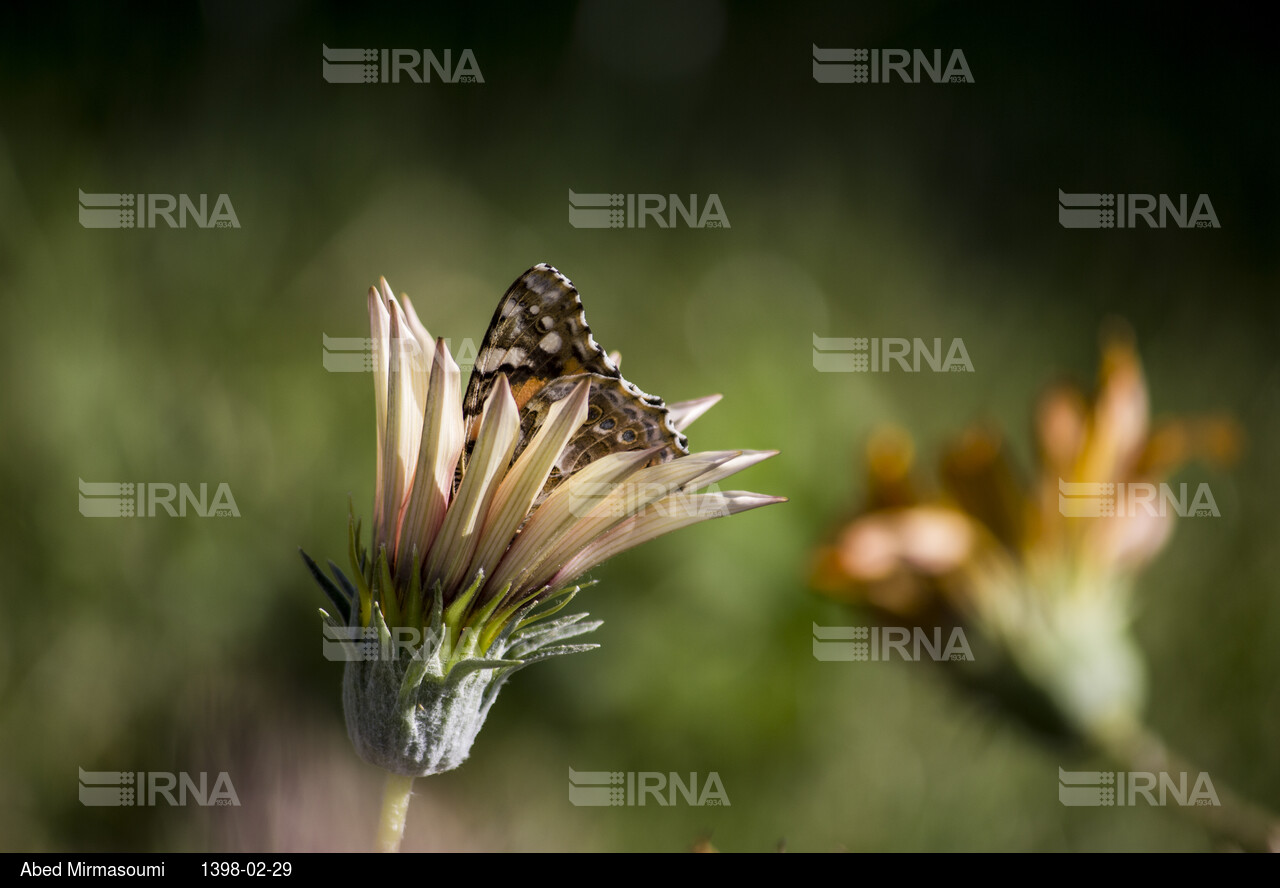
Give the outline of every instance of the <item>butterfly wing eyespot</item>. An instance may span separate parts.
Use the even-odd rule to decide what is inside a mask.
[[[668,410],[660,400],[656,404],[636,395],[633,387],[623,379],[588,374],[591,384],[588,400],[587,419],[566,445],[543,491],[544,496],[565,478],[594,461],[610,453],[658,448],[647,464],[665,462],[687,452],[687,438],[670,428]],[[521,415],[521,437],[516,450],[517,457],[538,430],[553,404],[570,394],[584,375],[578,374],[551,381],[530,401]]]
[[[659,447],[651,463],[667,461],[687,452],[687,438],[674,428],[669,410],[661,398],[647,394],[621,376],[617,363],[597,344],[586,321],[581,298],[572,283],[552,266],[541,264],[528,270],[511,285],[496,309],[477,355],[463,402],[466,436],[463,465],[473,449],[484,405],[500,372],[506,374],[521,417],[521,435],[515,451],[517,458],[535,434],[553,403],[567,396],[584,376],[591,379],[587,418],[565,448],[542,493],[542,497],[567,476],[609,453]]]

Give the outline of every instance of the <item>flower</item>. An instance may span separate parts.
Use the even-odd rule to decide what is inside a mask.
[[[499,373],[478,415],[464,416],[459,369],[445,343],[430,336],[407,297],[397,301],[385,280],[367,296],[373,343],[377,446],[371,552],[362,545],[360,524],[349,521],[349,557],[354,582],[330,562],[331,580],[303,553],[307,566],[332,600],[338,617],[321,611],[328,635],[348,641],[343,703],[350,736],[363,759],[402,776],[423,776],[455,768],[464,761],[501,686],[515,671],[538,660],[596,647],[562,642],[594,630],[600,623],[583,621],[585,614],[549,619],[579,592],[578,578],[608,558],[658,536],[695,523],[781,501],[780,497],[705,489],[775,453],[771,451],[723,451],[687,454],[660,462],[659,447],[608,453],[547,484],[567,446],[586,421],[591,388],[611,381],[589,373],[563,376],[569,391],[533,424],[526,394],[519,404],[505,373]],[[720,399],[716,396],[663,407],[676,434]]]
[[[1091,401],[1074,385],[1054,386],[1041,399],[1034,418],[1037,472],[1030,484],[1022,481],[1000,433],[986,427],[972,427],[946,450],[940,464],[944,495],[923,501],[911,480],[912,443],[903,431],[889,430],[875,434],[868,447],[869,504],[865,512],[840,530],[834,542],[818,549],[813,586],[831,597],[869,604],[886,619],[923,624],[969,624],[1021,673],[1012,686],[1007,674],[986,673],[982,689],[1010,701],[1011,687],[1019,694],[1018,713],[1038,727],[1101,738],[1132,734],[1145,693],[1144,671],[1129,629],[1134,577],[1167,544],[1178,516],[1174,509],[1126,507],[1124,490],[1150,491],[1193,455],[1224,463],[1234,457],[1241,437],[1237,425],[1223,417],[1207,417],[1150,424],[1146,382],[1130,334],[1117,327],[1104,340],[1098,389]],[[1026,707],[1027,682],[1046,698]]]

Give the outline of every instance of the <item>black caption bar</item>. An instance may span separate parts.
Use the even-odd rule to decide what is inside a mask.
[[[126,879],[136,882],[154,882],[203,880],[212,883],[274,882],[283,883],[301,879],[314,880],[358,874],[362,855],[309,853],[295,854],[266,853],[262,854],[158,853],[12,853],[7,855],[5,870],[20,879],[45,882],[69,879]],[[414,855],[382,855],[379,874],[422,875],[420,862],[414,863]]]

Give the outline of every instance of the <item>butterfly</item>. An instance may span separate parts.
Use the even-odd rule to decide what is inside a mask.
[[[645,393],[623,377],[617,363],[596,342],[587,323],[580,295],[569,279],[545,262],[529,269],[511,285],[497,307],[476,356],[463,401],[465,440],[462,470],[474,446],[483,409],[499,374],[506,374],[522,422],[515,454],[517,458],[535,435],[554,403],[568,396],[583,378],[591,381],[586,419],[562,451],[542,491],[543,497],[568,476],[609,453],[658,448],[648,464],[662,463],[688,453],[687,438],[674,426],[674,416],[661,397]]]

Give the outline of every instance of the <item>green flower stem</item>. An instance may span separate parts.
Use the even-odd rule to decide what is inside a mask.
[[[375,849],[380,852],[394,853],[399,851],[405,827],[414,780],[414,776],[405,776],[388,772],[384,790],[381,815]]]
[[[1179,806],[1179,810],[1199,819],[1204,828],[1217,839],[1229,842],[1244,851],[1280,853],[1280,818],[1268,811],[1238,795],[1223,782],[1215,779],[1213,784],[1220,806]],[[1171,751],[1160,737],[1145,727],[1136,725],[1128,730],[1115,730],[1104,733],[1095,733],[1092,739],[1104,753],[1131,771],[1154,772],[1197,772],[1201,770]]]

